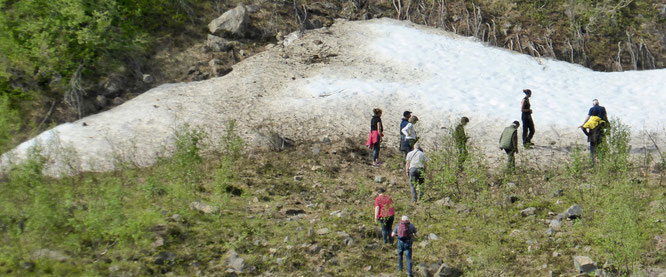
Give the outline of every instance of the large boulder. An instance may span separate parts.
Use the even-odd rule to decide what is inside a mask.
[[[250,22],[249,14],[247,9],[245,5],[240,5],[226,12],[219,17],[210,22],[208,26],[210,33],[217,35],[231,35],[241,37],[245,35]]]
[[[585,274],[594,272],[597,268],[596,263],[590,258],[586,256],[575,256],[574,259],[574,264],[577,271],[581,274]]]
[[[210,50],[216,52],[225,52],[231,50],[234,46],[235,42],[227,40],[218,36],[208,34],[205,46]]]

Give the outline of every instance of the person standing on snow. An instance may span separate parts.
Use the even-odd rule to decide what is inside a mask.
[[[392,225],[394,221],[394,210],[393,201],[391,197],[385,193],[385,189],[381,187],[377,189],[378,195],[375,199],[374,206],[375,223],[379,222],[381,226],[384,244],[389,243],[393,243],[393,240],[391,236]]]
[[[466,117],[462,117],[459,124],[457,125],[453,134],[453,138],[458,152],[458,166],[459,170],[463,171],[463,164],[466,159],[468,155],[467,144],[468,137],[467,137],[465,132],[464,127],[470,120]]]
[[[588,114],[583,125],[579,126],[587,137],[589,143],[590,155],[592,162],[594,163],[596,156],[596,152],[598,145],[602,142],[605,128],[607,127],[609,123],[605,107],[599,105],[599,101],[596,99],[592,100],[593,106],[589,109]]]
[[[521,119],[523,123],[523,130],[522,137],[524,148],[528,148],[532,145],[531,140],[534,135],[535,131],[534,123],[532,117],[532,112],[531,105],[529,99],[532,93],[530,89],[524,89],[523,91],[526,95],[523,99],[521,103]]]
[[[412,194],[412,198],[413,202],[417,202],[418,199],[422,199],[423,192],[423,188],[422,188],[424,181],[426,167],[427,157],[421,148],[418,142],[414,144],[414,150],[408,153],[406,157],[405,169],[405,173],[410,179],[410,183]]]
[[[514,121],[512,124],[504,129],[499,141],[500,148],[506,152],[507,156],[507,170],[512,171],[515,167],[515,155],[518,151],[517,129],[520,125],[519,121]]]
[[[366,146],[373,149],[372,164],[373,167],[377,167],[381,163],[379,160],[380,144],[383,136],[383,127],[381,119],[382,110],[376,107],[373,111],[373,116],[371,120],[370,127],[370,133],[367,141]]]
[[[403,114],[403,116],[402,120],[400,124],[400,140],[399,149],[404,155],[402,156],[406,157],[407,153],[410,152],[410,149],[405,147],[405,136],[402,132],[403,128],[405,128],[408,123],[411,116],[411,112],[406,110]]]
[[[405,138],[404,147],[408,148],[409,151],[412,151],[414,149],[414,145],[418,139],[416,133],[414,125],[419,120],[417,116],[412,116],[409,118],[409,122],[401,131],[404,136],[405,134]]]
[[[398,267],[399,271],[403,271],[403,254],[405,255],[407,266],[407,270],[408,276],[412,277],[412,250],[413,238],[418,236],[417,230],[415,226],[410,222],[408,216],[402,216],[400,223],[394,229],[391,235],[393,237],[398,236],[397,250],[398,254]]]

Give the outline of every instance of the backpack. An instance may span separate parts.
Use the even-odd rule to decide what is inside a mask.
[[[407,240],[411,239],[412,235],[412,233],[409,227],[410,227],[410,222],[408,221],[402,221],[399,223],[398,230],[398,238],[401,240]]]
[[[505,128],[500,138],[499,145],[500,149],[512,151],[510,150],[514,150],[513,138],[516,134],[516,132],[517,132],[515,127],[510,126]]]
[[[588,137],[588,141],[594,144],[598,144],[601,143],[603,135],[603,129],[605,126],[605,124],[601,123],[603,124],[600,124],[593,129],[591,129]]]

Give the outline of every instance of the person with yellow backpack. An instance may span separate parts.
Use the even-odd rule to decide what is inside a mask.
[[[593,163],[594,163],[596,156],[596,151],[599,145],[603,140],[605,128],[607,128],[609,123],[605,107],[599,105],[599,101],[596,99],[592,99],[593,107],[589,108],[588,115],[583,124],[579,127],[587,137],[587,139],[590,144],[590,156]]]

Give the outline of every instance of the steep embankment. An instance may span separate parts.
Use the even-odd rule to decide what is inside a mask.
[[[638,131],[648,130],[660,132],[664,129],[664,116],[659,112],[666,109],[666,92],[661,82],[666,70],[614,73],[601,73],[563,62],[537,59],[492,47],[439,30],[386,19],[358,22],[339,21],[331,27],[288,35],[283,45],[267,47],[266,51],[237,64],[232,72],[224,77],[198,82],[164,85],[151,90],[112,110],[56,127],[21,145],[3,157],[3,165],[23,160],[30,146],[43,142],[52,160],[48,172],[56,175],[63,171],[105,171],[114,169],[117,162],[128,162],[138,165],[149,165],[172,150],[174,132],[183,126],[201,128],[211,133],[210,142],[218,142],[228,120],[236,119],[243,137],[260,147],[270,147],[274,134],[300,141],[353,137],[366,133],[371,108],[384,108],[384,121],[388,134],[397,133],[397,125],[403,110],[410,110],[421,119],[417,130],[428,146],[434,145],[460,115],[467,115],[471,120],[469,131],[474,143],[496,158],[501,154],[495,150],[496,139],[503,126],[521,117],[518,111],[523,87],[534,90],[532,101],[537,129],[535,156],[558,156],[574,144],[585,144],[585,138],[575,127],[581,124],[593,98],[599,98],[611,117],[618,117]],[[634,131],[636,145],[646,147],[645,141]],[[386,136],[389,144],[396,142],[397,136]]]

